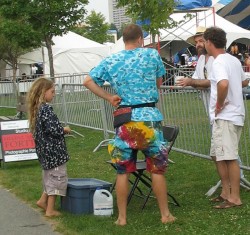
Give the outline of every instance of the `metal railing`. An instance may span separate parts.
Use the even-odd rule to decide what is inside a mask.
[[[203,158],[210,159],[209,153],[211,132],[208,116],[207,116],[200,91],[190,87],[185,88],[173,86],[162,86],[159,92],[160,100],[159,98],[158,106],[164,117],[163,124],[169,124],[178,125],[180,129],[180,133],[173,149],[180,152]],[[53,103],[54,109],[62,122],[75,125],[103,131],[103,141],[97,145],[96,151],[101,146],[106,144],[114,135],[113,118],[112,114],[114,109],[109,103],[98,97],[81,85],[86,74],[81,75],[68,76],[61,78],[54,79],[57,83],[57,93]],[[249,109],[250,102],[245,98],[246,117],[240,143],[240,155],[242,162],[242,168],[246,170],[250,170],[250,164],[249,155],[250,149],[249,142],[250,130]],[[2,95],[0,91],[1,102],[0,100],[0,107],[16,107],[16,99],[15,94],[6,92]],[[111,93],[113,93],[111,86],[105,86],[105,89]],[[31,85],[27,82],[24,86],[27,88]],[[62,79],[58,83],[56,79]],[[68,80],[71,83],[63,83]],[[19,90],[22,87],[19,83]],[[27,92],[24,88],[23,92]]]

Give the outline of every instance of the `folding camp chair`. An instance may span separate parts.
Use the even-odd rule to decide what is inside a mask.
[[[134,182],[133,180],[129,180],[130,184],[132,185],[128,198],[127,204],[130,204],[129,203],[133,196],[134,195],[144,198],[144,202],[142,208],[143,210],[152,192],[151,182],[152,184],[152,182],[150,177],[146,174],[145,173],[146,168],[146,164],[145,160],[139,160],[136,162],[136,166],[137,170],[131,174],[135,177]],[[167,149],[168,153],[169,154],[179,133],[179,129],[177,126],[171,125],[167,125],[163,126],[163,134],[164,138],[168,143]],[[149,192],[145,195],[139,187],[140,182],[144,184],[145,186],[149,188]],[[176,206],[180,206],[180,205],[177,201],[172,195],[168,193],[168,196],[172,198],[173,202]],[[114,164],[110,161],[106,161],[110,164],[115,168],[116,168]],[[135,190],[139,191],[140,195],[135,194]],[[115,186],[115,182],[112,187],[111,192],[112,192]]]

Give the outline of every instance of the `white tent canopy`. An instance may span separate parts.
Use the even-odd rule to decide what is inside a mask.
[[[55,74],[70,73],[70,74],[77,73],[88,72],[95,66],[104,58],[109,54],[109,47],[93,41],[83,37],[73,32],[69,32],[62,36],[57,36],[53,38],[54,45],[52,46],[54,65]],[[44,61],[44,69],[46,74],[49,74],[49,64],[47,48],[44,47],[25,54],[19,57],[18,61],[19,65],[21,71],[30,74],[30,64],[41,62],[42,64]],[[44,59],[42,58],[44,53]]]
[[[169,58],[171,54],[173,55],[177,52],[183,48],[190,46],[186,41],[189,37],[194,35],[196,32],[197,25],[207,27],[214,26],[223,27],[227,34],[227,47],[229,47],[232,42],[235,41],[246,44],[250,44],[250,31],[242,28],[224,19],[216,14],[212,14],[210,9],[207,11],[202,11],[195,13],[197,16],[188,21],[187,20],[178,24],[178,26],[171,29],[160,29],[160,35],[159,40],[161,43],[161,51],[162,57]],[[114,53],[124,49],[124,42],[120,38],[115,45],[111,49],[111,53]],[[177,22],[183,20],[184,15],[189,12],[185,12],[181,13],[175,13],[170,16]],[[148,45],[152,42],[152,38],[149,36],[144,39],[144,45]],[[158,39],[156,36],[156,43]],[[171,53],[169,52],[171,47]]]
[[[118,52],[125,49],[125,46],[123,41],[123,37],[122,37],[118,40],[117,40],[115,44],[111,46],[110,53],[111,51],[111,54]]]
[[[231,43],[235,41],[246,44],[250,44],[250,31],[244,29],[228,21],[216,14],[212,14],[208,11],[202,11],[197,13],[196,12],[197,16],[190,20],[178,24],[178,26],[171,29],[164,29],[160,30],[160,37],[159,39],[161,43],[161,53],[163,58],[164,57],[170,60],[170,56],[181,50],[183,48],[190,46],[186,41],[188,38],[196,33],[196,29],[198,25],[206,27],[214,26],[223,27],[223,28],[227,34],[227,49]],[[186,13],[175,13],[170,16],[176,21],[179,21],[183,19],[183,17]],[[149,44],[150,37],[145,38],[145,45]],[[170,44],[171,42],[171,46],[166,46]],[[171,47],[171,53],[169,52]]]
[[[199,14],[208,14],[205,16],[197,23],[197,18],[194,18],[189,21],[185,23],[182,23],[176,27],[171,29],[164,29],[160,31],[160,41],[185,40],[183,41],[185,41],[191,36],[195,34],[197,25],[206,27],[215,26],[222,27],[227,34],[227,47],[229,47],[232,42],[237,40],[239,42],[246,43],[250,43],[250,31],[244,29],[228,21],[216,14],[212,14],[200,12]],[[171,16],[174,20],[178,21],[183,18],[184,13],[176,13],[171,15]]]

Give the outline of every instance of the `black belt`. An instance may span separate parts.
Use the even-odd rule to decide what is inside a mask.
[[[136,108],[147,107],[155,107],[155,102],[151,103],[147,103],[134,105],[122,105],[117,108],[119,109],[120,108],[131,107],[132,109]]]

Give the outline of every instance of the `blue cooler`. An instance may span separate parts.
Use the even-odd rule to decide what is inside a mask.
[[[111,187],[112,187],[112,183],[93,178],[69,178],[68,181],[67,190],[67,194],[65,197],[61,197],[61,209],[68,212],[75,214],[93,214],[93,196],[95,192],[96,188],[101,188],[110,191]]]

